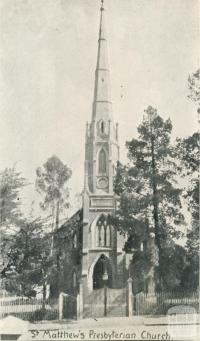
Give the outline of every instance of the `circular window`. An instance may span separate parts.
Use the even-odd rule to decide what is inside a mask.
[[[98,181],[98,187],[103,189],[107,187],[108,185],[108,179],[104,177],[102,179],[101,177]]]

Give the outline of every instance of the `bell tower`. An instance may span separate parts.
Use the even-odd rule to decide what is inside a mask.
[[[100,264],[102,259],[107,259],[107,269],[109,272],[109,280],[114,288],[116,281],[118,274],[117,266],[119,258],[122,265],[122,258],[124,241],[115,228],[109,225],[107,217],[110,213],[114,213],[115,209],[115,196],[113,190],[113,178],[116,165],[119,158],[118,129],[118,125],[115,125],[113,118],[112,104],[110,90],[110,75],[107,48],[107,41],[105,25],[105,10],[103,2],[101,0],[100,17],[100,24],[98,42],[97,62],[96,65],[94,91],[91,120],[86,126],[85,145],[84,187],[83,194],[83,228],[82,271],[82,277],[85,288],[92,290],[102,282],[100,277],[97,284],[93,282],[95,277],[93,271],[96,269],[95,264]]]
[[[114,168],[119,157],[118,134],[118,127],[114,124],[110,91],[110,76],[107,49],[107,42],[105,26],[105,10],[102,2],[100,20],[100,24],[98,44],[97,62],[96,66],[95,77],[94,95],[93,102],[92,116],[90,124],[87,123],[86,130],[85,162],[85,181],[92,196],[92,202],[93,204],[107,207],[107,200],[109,196],[113,196],[113,178]],[[104,202],[103,197],[107,198]]]

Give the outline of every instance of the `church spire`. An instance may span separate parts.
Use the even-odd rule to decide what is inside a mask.
[[[106,199],[103,199],[105,195],[110,195],[113,206],[113,176],[116,163],[118,159],[119,151],[117,130],[114,126],[112,111],[112,106],[110,92],[110,80],[107,47],[107,38],[105,26],[105,13],[104,2],[101,0],[100,15],[100,22],[98,42],[98,46],[97,61],[95,73],[95,85],[93,103],[92,119],[86,130],[85,169],[85,192],[88,188],[90,195],[101,196],[102,204],[96,202],[96,205],[107,205]]]
[[[97,61],[95,75],[95,87],[94,92],[93,111],[93,115],[92,120],[97,122],[102,119],[106,121],[113,121],[112,114],[112,108],[110,90],[110,83],[109,66],[107,48],[107,42],[105,24],[105,15],[104,0],[101,1],[100,16],[100,22],[99,33],[98,46]]]

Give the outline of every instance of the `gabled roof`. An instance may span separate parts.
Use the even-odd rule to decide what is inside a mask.
[[[56,232],[59,233],[64,231],[65,230],[74,223],[76,223],[76,225],[79,221],[81,226],[82,225],[83,215],[83,210],[82,208],[80,209],[76,212],[68,219],[67,219],[65,223],[64,223],[58,228]]]

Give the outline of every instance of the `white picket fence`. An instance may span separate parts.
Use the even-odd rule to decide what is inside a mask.
[[[157,314],[161,315],[165,315],[171,307],[176,306],[187,306],[194,307],[197,312],[199,311],[199,292],[165,292],[149,293],[145,293],[141,292],[135,295],[134,306],[134,310],[136,315],[146,315],[150,314],[154,315]]]
[[[49,320],[58,319],[58,299],[47,299],[43,306],[43,299],[38,299],[32,298],[32,299],[24,297],[14,297],[8,298],[0,299],[0,318],[7,317],[5,316],[12,315],[21,318],[25,320],[45,320],[45,319]]]

